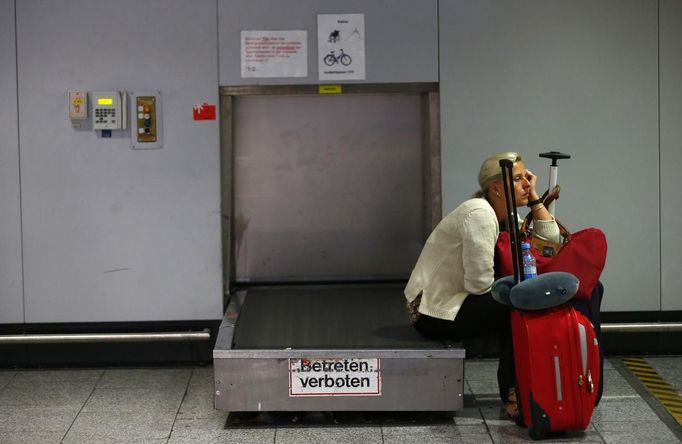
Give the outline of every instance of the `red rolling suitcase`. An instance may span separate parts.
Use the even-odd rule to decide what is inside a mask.
[[[517,400],[519,408],[519,422],[528,427],[530,436],[535,439],[543,438],[547,433],[566,430],[585,430],[589,424],[596,401],[599,384],[600,369],[599,346],[592,325],[588,319],[568,304],[537,312],[513,310],[512,315],[512,329],[517,385]]]
[[[587,318],[568,304],[548,309],[535,311],[512,310],[512,330],[517,386],[516,394],[519,410],[518,424],[528,426],[530,438],[540,439],[552,432],[568,430],[584,430],[589,424],[597,397],[600,373],[599,345],[592,325]],[[500,161],[503,176],[513,256],[515,283],[523,279],[521,253],[517,240],[518,220],[513,194],[512,161]]]

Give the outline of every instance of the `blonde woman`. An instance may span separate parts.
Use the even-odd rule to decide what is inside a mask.
[[[533,230],[542,237],[559,241],[559,227],[553,217],[542,204],[536,188],[537,176],[527,169],[520,155],[513,152],[494,154],[484,161],[480,169],[478,179],[480,188],[471,199],[465,201],[443,219],[430,235],[420,255],[405,289],[405,293],[412,324],[421,334],[434,339],[460,340],[492,334],[499,335],[501,349],[497,376],[500,393],[507,415],[512,418],[519,414],[516,403],[513,349],[511,335],[509,307],[493,301],[490,291],[494,280],[494,256],[495,246],[501,227],[507,225],[504,191],[499,163],[501,159],[513,160],[514,196],[517,207],[528,206],[533,213]]]

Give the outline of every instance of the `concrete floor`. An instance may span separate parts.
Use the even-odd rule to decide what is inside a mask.
[[[526,431],[502,416],[495,378],[496,360],[467,360],[465,409],[435,422],[418,416],[413,422],[350,423],[342,425],[316,424],[262,424],[225,427],[228,413],[213,410],[213,368],[130,368],[31,370],[0,370],[0,443],[277,443],[452,443],[505,443],[530,442]],[[649,398],[616,357],[605,362],[605,389],[602,401],[595,411],[590,425],[585,432],[571,432],[546,442],[652,443],[680,443],[680,425],[662,411],[656,401]],[[682,357],[647,357],[647,361],[679,392],[682,387]]]

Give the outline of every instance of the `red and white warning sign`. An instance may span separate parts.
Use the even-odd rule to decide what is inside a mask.
[[[241,78],[271,77],[307,77],[307,61],[308,57],[307,36],[307,31],[241,31]]]
[[[193,120],[216,120],[216,106],[213,104],[209,104],[205,102],[200,105],[193,106]]]
[[[381,376],[379,359],[358,359],[354,358],[342,359],[324,359],[290,358],[289,363],[289,397],[308,396],[381,396]]]

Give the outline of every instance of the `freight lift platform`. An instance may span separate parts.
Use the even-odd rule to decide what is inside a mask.
[[[403,296],[403,285],[387,284],[343,284],[336,285],[269,286],[253,287],[236,292],[232,297],[220,328],[214,352],[215,408],[229,412],[326,411],[455,411],[463,408],[464,364],[465,352],[461,345],[428,340],[419,335],[409,324]]]

